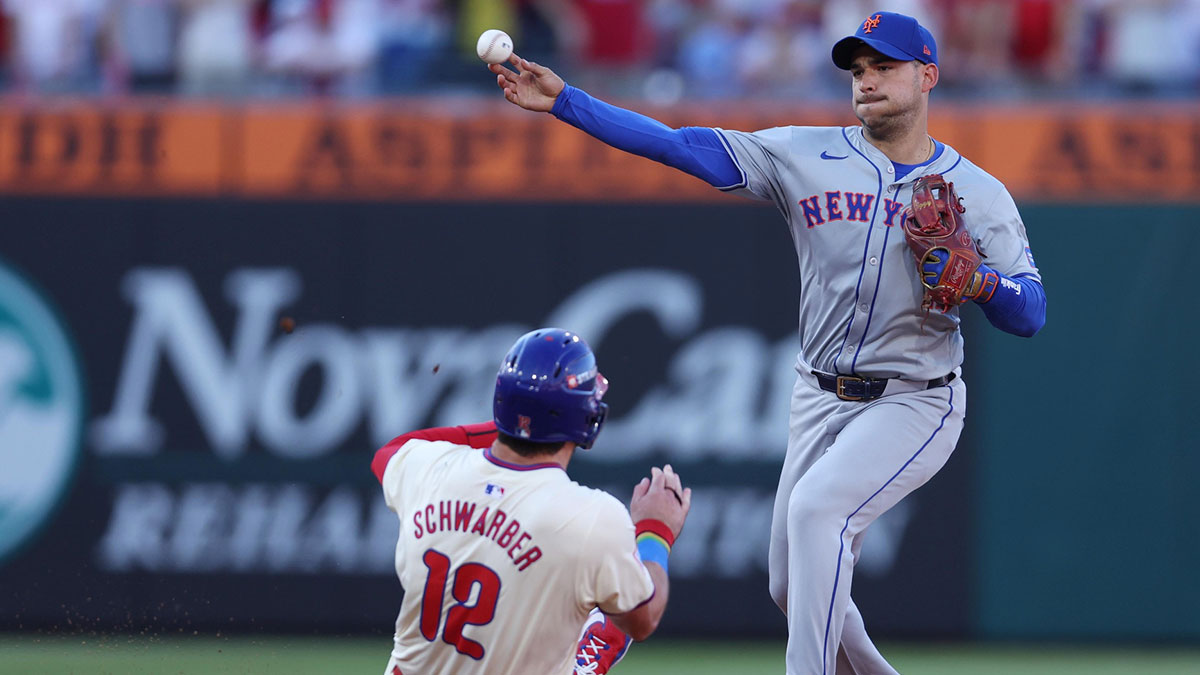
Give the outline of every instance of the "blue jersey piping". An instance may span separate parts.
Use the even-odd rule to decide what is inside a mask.
[[[863,335],[858,344],[856,353],[852,361],[852,367],[851,372],[857,372],[856,366],[858,357],[862,354],[862,347],[865,342],[869,330],[875,304],[878,295],[879,287],[882,285],[881,278],[884,267],[883,266],[887,243],[890,234],[891,228],[887,228],[885,232],[885,242],[880,256],[879,273],[880,278],[876,285],[875,291],[873,295],[866,325],[864,329]],[[935,157],[926,164],[931,163],[940,157],[945,146],[939,143],[939,151]],[[960,153],[959,157],[946,173],[953,169],[961,162],[962,157]]]
[[[847,325],[842,344],[834,360],[834,371],[841,375],[838,363],[843,352],[856,315],[862,279],[865,272],[866,261],[868,256],[870,239],[878,212],[878,207],[882,199],[882,174],[878,167],[862,152],[851,143],[846,133],[846,128],[842,128],[841,132],[845,141],[851,149],[862,157],[876,170],[878,185],[872,217],[868,227],[868,233],[864,247],[863,259],[860,263],[860,272],[855,291],[855,295],[850,320]]]

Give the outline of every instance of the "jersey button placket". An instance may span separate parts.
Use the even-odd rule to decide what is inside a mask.
[[[859,287],[850,330],[838,361],[839,373],[850,373],[855,371],[854,360],[868,327],[871,311],[871,301],[880,282],[881,269],[879,264],[886,238],[884,231],[876,231],[869,241],[865,256],[862,279]],[[871,227],[875,228],[879,221],[872,220]],[[895,171],[889,166],[889,173]]]

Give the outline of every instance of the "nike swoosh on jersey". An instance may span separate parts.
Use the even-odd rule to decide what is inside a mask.
[[[838,156],[830,155],[827,151],[823,151],[819,157],[826,160],[840,160],[845,159],[849,156]]]

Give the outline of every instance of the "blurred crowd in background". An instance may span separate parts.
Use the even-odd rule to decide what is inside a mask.
[[[379,96],[478,93],[495,86],[473,51],[477,36],[487,28],[500,28],[512,35],[518,54],[553,68],[571,82],[602,96],[653,100],[759,98],[789,100],[830,100],[847,95],[847,77],[830,64],[830,47],[876,9],[915,15],[939,40],[942,80],[938,94],[952,97],[1021,98],[1195,97],[1200,80],[1200,0],[595,0],[0,0],[2,79],[5,92],[32,95],[115,95],[135,93],[209,97]]]

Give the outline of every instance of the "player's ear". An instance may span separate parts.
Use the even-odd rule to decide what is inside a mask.
[[[937,64],[920,64],[921,70],[921,93],[927,93],[935,87],[939,79],[939,70]]]

